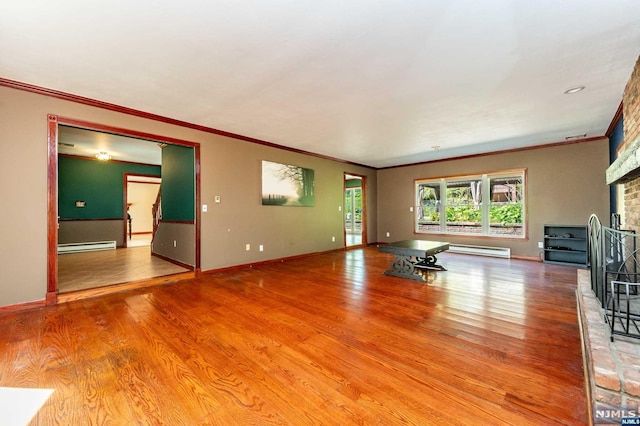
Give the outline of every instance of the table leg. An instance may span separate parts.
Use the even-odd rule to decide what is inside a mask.
[[[434,255],[430,255],[424,258],[417,257],[414,265],[415,267],[435,270],[446,271],[446,269],[441,265],[437,265],[437,257]]]
[[[411,279],[423,282],[426,282],[426,280],[419,271],[416,270],[414,262],[411,261],[410,256],[400,255],[394,255],[395,257],[391,265],[391,269],[384,272],[385,275],[398,277]]]

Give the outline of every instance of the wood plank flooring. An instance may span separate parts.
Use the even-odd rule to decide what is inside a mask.
[[[587,424],[587,414],[575,298],[576,268],[525,261],[498,259],[443,253],[438,258],[449,271],[429,272],[427,284],[383,275],[393,257],[371,248],[339,251],[89,299],[18,314],[0,315],[0,386],[56,389],[34,418],[32,425],[139,424],[186,425],[279,424],[302,425],[512,425]]]
[[[155,256],[152,256],[150,246],[139,246],[141,247],[121,248],[114,250],[62,254],[58,256],[58,288],[60,293],[64,293],[100,287],[187,272],[189,270]]]

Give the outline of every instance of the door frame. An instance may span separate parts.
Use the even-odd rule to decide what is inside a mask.
[[[127,231],[129,227],[128,218],[129,197],[128,190],[128,185],[131,183],[141,183],[139,182],[129,182],[129,178],[132,177],[153,178],[157,178],[161,180],[161,176],[157,176],[146,174],[137,173],[133,173],[125,172],[123,180],[123,201],[124,211],[123,215],[124,231],[124,248],[128,248],[128,238],[129,234]],[[161,181],[160,183],[153,183],[157,185],[161,185]]]
[[[345,248],[348,249],[365,247],[368,245],[367,238],[367,217],[368,213],[366,192],[367,194],[367,176],[356,173],[344,172],[342,198],[344,202],[347,185],[346,187],[347,176],[354,176],[361,179],[361,189],[362,193],[361,197],[362,207],[362,221],[361,225],[362,229],[362,240],[361,244],[355,245],[347,246],[347,233],[345,221],[346,207],[343,212],[342,220],[343,226],[343,243]]]
[[[153,134],[66,117],[62,117],[54,114],[48,114],[47,119],[48,167],[47,177],[48,181],[47,248],[47,282],[46,305],[56,304],[58,300],[58,256],[57,251],[58,243],[58,125],[64,125],[147,140],[151,142],[164,143],[190,147],[194,149],[195,199],[195,274],[199,275],[201,266],[201,212],[199,207],[201,203],[200,150],[200,143]],[[124,209],[126,213],[126,201]]]

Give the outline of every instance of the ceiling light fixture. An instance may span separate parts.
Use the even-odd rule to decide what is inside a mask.
[[[96,158],[99,160],[103,161],[107,161],[111,159],[111,155],[104,151],[103,151],[96,154]]]
[[[581,86],[575,86],[568,89],[564,91],[564,94],[574,94],[579,92],[585,89],[585,86],[579,85]]]

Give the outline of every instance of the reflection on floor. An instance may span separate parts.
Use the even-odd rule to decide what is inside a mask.
[[[346,236],[346,245],[347,247],[357,245],[361,245],[362,243],[362,234],[360,233],[347,233]]]
[[[146,234],[142,234],[132,235],[132,237],[131,238],[127,240],[127,248],[145,246],[150,246],[152,239],[152,235],[153,234],[150,233]]]
[[[58,256],[58,291],[61,293],[147,279],[186,272],[186,269],[151,255],[149,244],[142,246],[111,250],[91,252],[62,254]]]

